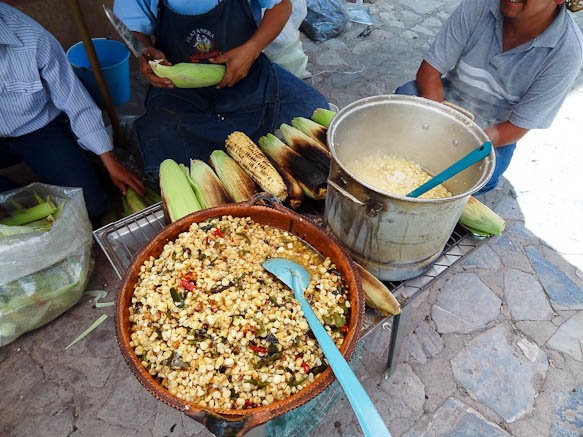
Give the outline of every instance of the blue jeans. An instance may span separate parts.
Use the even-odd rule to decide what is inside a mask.
[[[38,176],[40,182],[59,186],[74,187],[82,187],[88,214],[91,219],[99,217],[105,210],[107,206],[107,197],[100,184],[89,158],[77,143],[69,127],[67,118],[61,115],[44,127],[31,133],[18,137],[0,138],[0,169],[22,162],[26,163]],[[7,177],[0,176],[0,192],[19,187]]]
[[[476,195],[483,194],[495,188],[500,177],[508,167],[516,147],[516,143],[512,143],[501,147],[495,148],[496,162],[494,171],[490,179],[482,189],[475,193]],[[396,89],[395,94],[419,96],[419,91],[416,84],[416,81],[410,81],[401,86]]]

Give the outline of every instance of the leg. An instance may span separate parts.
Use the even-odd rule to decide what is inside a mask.
[[[516,142],[499,148],[495,148],[496,160],[495,168],[493,174],[487,184],[475,194],[480,195],[485,193],[495,188],[498,182],[499,178],[509,166],[513,154],[516,147]]]
[[[278,65],[273,64],[278,79],[280,107],[280,119],[278,124],[285,123],[289,124],[294,117],[300,117],[311,118],[313,111],[317,108],[328,108],[328,101],[321,93],[292,74]]]
[[[393,325],[391,329],[391,337],[387,361],[387,367],[385,371],[385,379],[387,379],[396,368],[404,336],[407,334],[407,324],[412,305],[406,305],[402,307],[402,313],[393,317]]]
[[[417,87],[416,82],[415,80],[408,82],[403,85],[399,87],[395,90],[395,94],[405,95],[418,96],[419,96],[419,91]]]
[[[100,184],[95,171],[85,153],[76,142],[63,116],[58,118],[39,130],[23,136],[11,139],[11,153],[30,166],[39,178],[40,182],[61,186],[82,187],[85,201],[89,217],[93,219],[98,217],[104,212],[107,205],[107,197]]]

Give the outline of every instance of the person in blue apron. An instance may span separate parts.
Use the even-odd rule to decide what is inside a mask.
[[[316,107],[329,107],[326,98],[316,90],[269,60],[262,52],[263,48],[277,36],[289,18],[291,11],[291,0],[206,0],[198,2],[183,0],[117,0],[114,7],[116,13],[145,45],[155,58],[164,58],[171,64],[183,62],[205,62],[226,64],[226,72],[223,81],[216,86],[196,89],[175,89],[170,79],[161,79],[154,75],[145,59],[140,60],[142,72],[152,85],[146,97],[146,113],[136,121],[136,130],[143,156],[146,175],[156,176],[161,162],[168,158],[188,165],[190,159],[201,159],[206,161],[213,150],[223,147],[226,138],[232,131],[243,131],[255,142],[261,136],[274,131],[283,123],[289,123],[294,116],[310,117]],[[267,8],[262,20],[260,7]],[[153,48],[150,35],[156,36]]]

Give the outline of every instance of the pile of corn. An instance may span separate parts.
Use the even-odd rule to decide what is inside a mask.
[[[0,238],[36,232],[48,232],[61,213],[65,203],[64,200],[57,205],[53,201],[48,195],[44,200],[35,191],[34,198],[30,201],[36,205],[28,207],[12,199],[11,203],[14,208],[8,216],[0,219]]]

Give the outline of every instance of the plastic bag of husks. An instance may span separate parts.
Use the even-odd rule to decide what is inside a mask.
[[[50,198],[56,205],[63,202],[62,209],[48,230],[7,235],[5,233],[0,236],[0,346],[8,344],[24,333],[42,326],[60,315],[75,304],[81,296],[87,284],[91,266],[92,227],[87,215],[81,188],[67,188],[35,183],[20,189],[0,193],[0,206],[4,212],[13,213],[15,208],[27,207],[35,198],[44,199]]]

